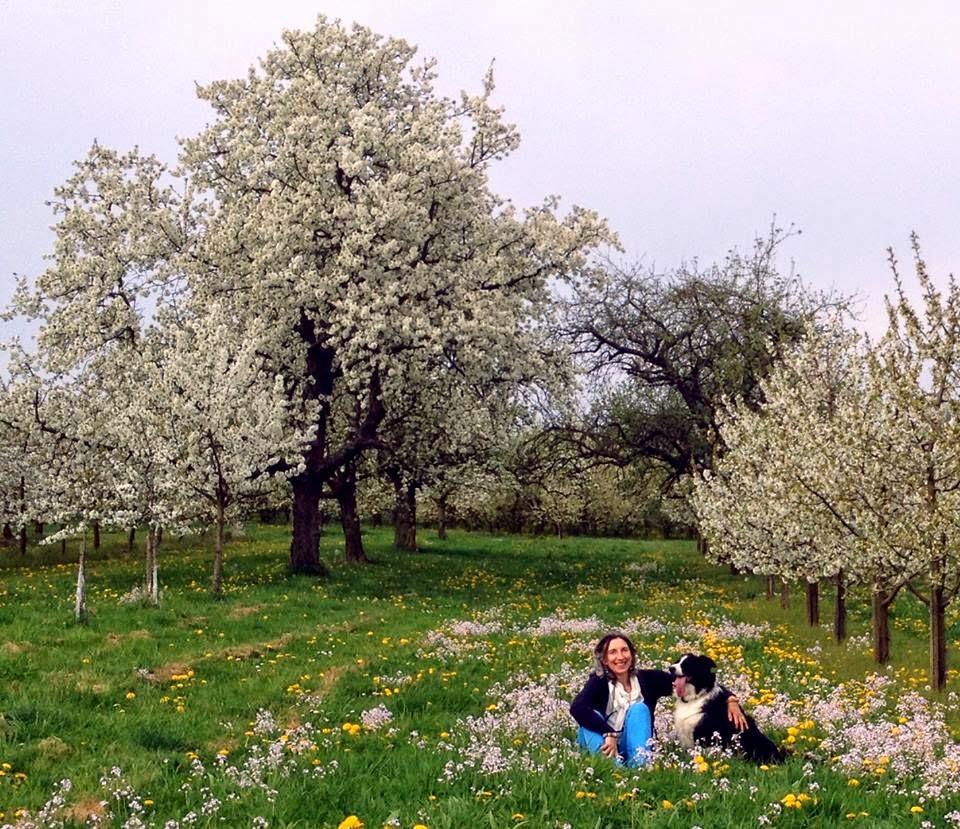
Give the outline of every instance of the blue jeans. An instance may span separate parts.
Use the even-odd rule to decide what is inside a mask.
[[[649,708],[643,702],[635,702],[628,708],[618,743],[618,761],[630,767],[637,767],[645,765],[650,757],[645,753],[648,742],[652,735],[652,722]],[[593,753],[599,753],[604,741],[603,735],[580,726],[578,730],[577,741],[580,747]],[[602,713],[596,712],[602,717]]]

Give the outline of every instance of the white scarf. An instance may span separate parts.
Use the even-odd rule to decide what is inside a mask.
[[[606,712],[608,725],[612,731],[622,731],[627,710],[631,704],[641,698],[641,694],[638,680],[636,676],[631,674],[631,686],[628,692],[619,681],[609,681],[609,694]]]

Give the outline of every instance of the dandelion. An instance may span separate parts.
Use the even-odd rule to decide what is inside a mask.
[[[337,829],[363,829],[364,823],[355,815],[349,815],[339,823]]]
[[[663,809],[673,809],[674,805],[671,801],[664,799],[661,804]]]
[[[910,811],[913,814],[919,814],[924,813],[924,808],[919,805],[911,806]]]

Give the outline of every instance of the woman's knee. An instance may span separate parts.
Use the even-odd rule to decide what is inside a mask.
[[[636,702],[631,704],[627,710],[625,720],[634,721],[651,722],[650,710],[646,704],[641,702]]]

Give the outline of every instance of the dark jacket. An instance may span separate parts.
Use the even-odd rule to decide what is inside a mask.
[[[591,731],[602,734],[611,730],[604,716],[609,699],[609,681],[604,677],[591,674],[583,688],[570,705],[570,712],[579,725]],[[642,669],[634,671],[638,679],[642,702],[649,707],[652,721],[657,700],[672,693],[673,677],[666,671],[650,669]]]

